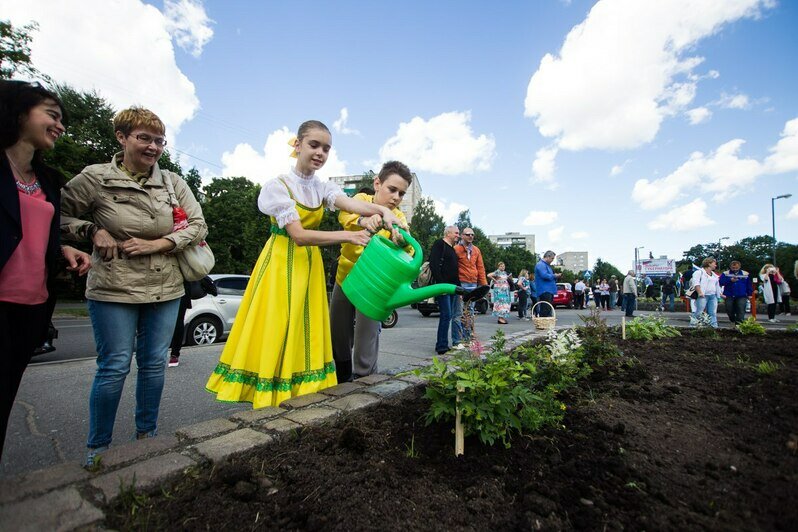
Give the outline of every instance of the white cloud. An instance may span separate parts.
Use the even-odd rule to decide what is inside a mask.
[[[770,149],[771,154],[765,159],[765,164],[769,173],[783,173],[798,170],[798,117],[787,122],[781,134],[781,138],[774,147]]]
[[[96,90],[118,110],[135,104],[146,106],[155,112],[166,123],[169,135],[174,135],[184,122],[191,119],[200,107],[194,85],[176,64],[175,52],[169,30],[171,23],[158,9],[139,0],[84,0],[77,9],[75,2],[56,2],[45,0],[3,0],[2,17],[20,26],[34,20],[38,22],[40,29],[34,33],[31,45],[32,63],[40,70],[58,81],[82,90]],[[157,80],[158,88],[154,89],[153,80]],[[141,48],[142,38],[145,46]]]
[[[528,215],[523,221],[523,225],[528,226],[543,226],[553,224],[558,218],[558,213],[554,211],[530,211]]]
[[[732,94],[722,93],[720,99],[716,102],[719,107],[730,109],[748,109],[751,104],[748,96],[744,94]]]
[[[658,216],[652,221],[647,224],[648,228],[652,230],[663,230],[683,232],[713,225],[717,223],[707,217],[706,212],[707,204],[701,199],[697,199],[689,203],[675,208]]]
[[[164,0],[164,14],[167,20],[166,28],[181,48],[195,57],[200,57],[203,47],[213,38],[213,31],[209,25],[214,22],[207,15],[201,2],[196,0]]]
[[[632,148],[651,141],[657,133],[664,118],[683,109],[692,102],[700,77],[692,72],[704,59],[688,55],[700,40],[718,32],[724,25],[744,17],[756,17],[762,9],[774,6],[772,0],[739,0],[732,2],[718,2],[714,0],[674,0],[667,2],[647,2],[636,0],[603,0],[595,4],[584,21],[570,30],[558,54],[545,54],[529,83],[525,103],[525,116],[533,118],[542,135],[556,139],[560,148],[571,150]],[[710,72],[709,77],[716,76],[716,72]]]
[[[253,181],[262,184],[267,180],[288,172],[296,160],[290,157],[292,149],[288,142],[295,134],[285,126],[269,134],[261,153],[246,143],[239,144],[230,152],[225,151],[222,155],[223,170],[221,174],[225,177],[243,176]],[[338,159],[336,150],[332,148],[325,166],[316,173],[322,179],[337,175],[347,175],[346,162]]]
[[[532,166],[532,182],[545,184],[552,188],[556,188],[555,176],[554,173],[556,169],[556,163],[555,159],[559,149],[556,146],[539,149],[536,154],[536,158]]]
[[[470,125],[471,112],[449,112],[435,116],[427,121],[420,117],[415,117],[406,123],[401,123],[395,135],[386,141],[379,151],[381,161],[400,160],[409,166],[412,170],[447,175],[455,175],[490,170],[495,153],[495,141],[492,136],[480,135],[475,137]]]
[[[686,115],[687,115],[691,125],[696,125],[702,123],[706,121],[712,116],[712,112],[706,107],[698,107],[686,111]]]
[[[585,239],[589,238],[589,233],[584,231],[579,231],[571,233],[571,238],[576,240]]]
[[[340,112],[340,116],[333,124],[333,129],[338,132],[344,135],[348,135],[352,134],[356,135],[360,135],[359,130],[347,128],[347,124],[349,115],[347,107],[343,107]]]
[[[610,171],[610,176],[616,176],[622,173],[627,165],[631,162],[631,159],[626,159],[622,164],[618,164],[614,165],[613,166]]]
[[[740,158],[738,154],[745,141],[741,139],[734,139],[718,147],[713,153],[706,155],[701,152],[694,152],[689,159],[673,172],[665,177],[651,181],[647,179],[639,179],[635,184],[631,196],[645,211],[664,207],[684,196],[694,197],[703,193],[713,193],[713,200],[720,202],[727,200],[750,188],[760,176],[771,174],[778,174],[798,170],[798,117],[785,123],[779,142],[770,149],[770,155],[762,162],[749,158]]]
[[[554,244],[558,243],[562,240],[562,236],[564,231],[564,226],[559,226],[559,227],[552,229],[547,232],[548,240],[549,238],[550,243]]]
[[[792,206],[792,207],[786,216],[787,219],[798,219],[798,203],[797,203]]]
[[[468,210],[468,206],[454,202],[446,203],[446,200],[440,201],[442,200],[433,199],[433,203],[435,210],[443,219],[446,224],[451,224],[455,223],[460,212]]]
[[[754,225],[758,224],[759,220],[759,216],[755,214],[751,214],[747,216],[747,223],[750,225]]]

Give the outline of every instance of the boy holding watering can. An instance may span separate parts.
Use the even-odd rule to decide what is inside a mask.
[[[364,246],[353,243],[344,243],[341,247],[341,254],[339,259],[335,285],[332,293],[330,307],[330,320],[333,352],[338,382],[347,382],[376,372],[379,347],[380,322],[367,317],[355,308],[340,287],[363,251]],[[405,222],[405,217],[398,207],[412,182],[412,174],[407,166],[397,161],[390,161],[384,164],[378,175],[374,179],[374,195],[359,193],[353,198],[388,208],[396,217]],[[381,215],[365,216],[341,210],[339,220],[345,231],[361,231],[365,229],[374,234],[381,234],[387,238],[392,235],[385,229]],[[415,250],[410,246],[406,246],[406,251],[412,255]],[[398,245],[406,245],[401,240]]]

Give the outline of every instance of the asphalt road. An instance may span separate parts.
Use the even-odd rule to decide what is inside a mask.
[[[85,443],[88,427],[88,397],[95,369],[95,349],[89,319],[58,320],[59,335],[56,352],[36,358],[26,372],[11,416],[3,459],[0,465],[0,477],[6,477],[68,461],[81,461],[85,452]],[[204,391],[204,384],[217,363],[223,344],[209,346],[184,348],[180,367],[168,368],[160,413],[159,432],[170,433],[181,427],[251,408],[250,406],[217,402],[212,395]],[[394,373],[433,358],[438,316],[425,318],[410,308],[399,309],[399,320],[396,327],[382,331],[380,353],[380,372]],[[117,417],[114,434],[116,443],[132,440],[135,431],[133,422],[136,370],[134,365],[127,379]],[[532,329],[532,323],[511,317],[509,324],[500,326],[490,314],[477,317],[476,329],[478,338],[487,339],[499,328],[507,333]],[[578,324],[580,311],[557,309],[557,325]],[[686,326],[688,317],[683,313],[668,315],[674,325]],[[622,312],[615,311],[604,314],[610,324],[619,324]],[[780,326],[797,321],[794,315],[782,322]]]

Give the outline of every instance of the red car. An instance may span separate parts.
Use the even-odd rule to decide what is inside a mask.
[[[574,308],[574,297],[570,283],[557,283],[557,292],[553,298],[553,306],[564,306],[570,309]]]

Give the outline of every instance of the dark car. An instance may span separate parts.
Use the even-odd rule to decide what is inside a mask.
[[[417,303],[411,304],[411,308],[417,309],[424,317],[428,317],[433,313],[439,313],[439,308],[435,298],[429,298]],[[475,301],[475,311],[480,314],[486,314],[488,310],[489,306],[488,300],[485,298]]]

